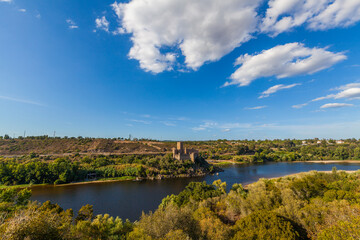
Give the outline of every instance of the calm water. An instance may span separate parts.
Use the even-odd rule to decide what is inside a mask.
[[[256,181],[260,178],[267,178],[278,177],[295,173],[313,170],[324,171],[329,171],[335,166],[339,170],[356,170],[360,169],[360,163],[333,163],[329,164],[319,163],[307,163],[300,162],[296,163],[272,163],[248,165],[231,165],[226,167],[222,167],[225,171],[217,175],[194,178],[188,178],[172,179],[135,182],[132,181],[89,184],[68,186],[49,186],[33,187],[32,192],[32,199],[42,202],[49,200],[54,203],[58,203],[63,209],[72,208],[76,212],[83,205],[90,204],[94,206],[94,213],[99,214],[108,213],[113,216],[118,216],[124,219],[128,218],[133,221],[138,219],[142,211],[146,212],[155,210],[161,202],[163,198],[170,194],[177,194],[182,191],[187,184],[192,181],[204,181],[211,183],[218,179],[227,182],[229,188],[235,183],[248,184]]]

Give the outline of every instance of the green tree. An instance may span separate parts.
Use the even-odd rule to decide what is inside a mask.
[[[296,228],[291,221],[272,212],[260,211],[262,212],[256,212],[236,222],[234,229],[235,231],[234,240],[247,239],[281,239],[285,240],[296,239],[307,239],[307,236],[301,236],[299,232]]]
[[[81,207],[79,211],[78,212],[77,217],[74,219],[77,221],[91,221],[93,217],[93,206],[88,204],[86,205]]]

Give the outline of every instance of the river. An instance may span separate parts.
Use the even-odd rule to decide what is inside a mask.
[[[108,213],[113,216],[118,216],[124,219],[137,220],[141,215],[142,211],[147,212],[155,210],[161,202],[164,197],[171,194],[177,194],[182,191],[189,182],[194,181],[204,181],[211,183],[218,179],[227,182],[228,189],[235,183],[240,183],[244,185],[254,182],[261,178],[269,178],[278,177],[301,172],[305,172],[313,170],[322,171],[330,171],[334,166],[339,170],[356,170],[360,169],[360,163],[332,163],[286,162],[279,162],[277,163],[269,163],[242,165],[231,165],[221,168],[225,170],[217,175],[209,175],[204,177],[190,178],[183,178],[159,180],[148,180],[139,182],[131,181],[97,183],[76,185],[56,186],[40,186],[32,187],[32,200],[36,200],[42,202],[49,200],[53,203],[57,203],[64,209],[72,208],[75,213],[84,205],[89,204],[93,205],[94,209],[94,214],[103,214]]]

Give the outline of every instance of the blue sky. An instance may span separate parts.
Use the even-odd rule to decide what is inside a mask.
[[[201,0],[197,1],[185,0],[154,1],[138,0],[125,1],[61,0],[0,0],[0,135],[23,136],[25,129],[27,135],[52,135],[55,130],[58,136],[123,137],[130,135],[136,137],[182,140],[227,139],[303,138],[360,138],[360,43],[360,0],[312,1],[250,0]]]

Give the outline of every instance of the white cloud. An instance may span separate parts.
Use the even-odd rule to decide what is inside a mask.
[[[306,48],[303,44],[295,42],[277,46],[268,50],[265,50],[258,54],[252,55],[245,54],[239,57],[236,61],[235,65],[241,65],[230,77],[231,81],[224,84],[224,86],[232,85],[247,86],[253,81],[259,78],[275,76],[279,79],[299,75],[311,74],[330,67],[335,64],[347,58],[343,53],[334,53],[326,50],[326,48]]]
[[[320,97],[312,100],[312,102],[328,99],[347,99],[351,100],[356,99],[360,99],[360,84],[358,83],[353,83],[342,86],[341,86],[333,90],[339,90],[339,92],[335,94],[330,94],[326,96]]]
[[[266,12],[266,15],[260,27],[263,32],[267,32],[275,36],[281,32],[288,31],[295,27],[305,24],[307,24],[307,28],[314,30],[324,30],[337,27],[346,27],[360,20],[360,0],[278,0],[270,0],[268,3],[269,7]]]
[[[319,29],[323,30],[331,28],[340,27],[346,27],[351,25],[360,20],[360,0],[337,0],[331,1],[332,3],[327,6],[324,10],[316,16],[310,20],[309,28],[314,29]]]
[[[172,117],[170,118],[169,119],[169,120],[184,121],[189,121],[190,119],[186,117]]]
[[[119,3],[115,2],[112,6],[119,19],[123,31],[132,35],[131,39],[133,43],[133,45],[129,53],[129,58],[138,60],[142,69],[149,72],[158,73],[173,69],[176,64],[178,56],[181,53],[185,58],[185,67],[195,70],[202,66],[205,62],[216,61],[251,38],[251,34],[255,31],[258,20],[256,9],[262,0],[200,0],[196,1],[192,0],[133,0],[128,3]]]
[[[193,127],[192,130],[197,131],[201,131],[213,129],[221,130],[223,132],[228,132],[232,129],[248,129],[254,127],[254,125],[253,124],[245,123],[236,123],[238,122],[232,123],[224,123],[220,124],[216,122],[212,121],[205,121],[204,123],[196,127]]]
[[[4,2],[9,3],[13,1],[11,0],[0,0],[0,2]]]
[[[148,121],[136,119],[127,119],[130,121],[137,123],[147,124],[148,125],[152,123],[151,121]]]
[[[218,126],[218,123],[216,122],[209,121],[205,121],[204,123],[197,127],[193,127],[192,130],[197,131],[201,131],[214,128]]]
[[[251,110],[257,110],[262,109],[268,107],[266,106],[257,106],[253,107],[248,107],[244,109]]]
[[[327,103],[329,104],[325,104],[320,107],[321,109],[332,108],[336,108],[349,107],[354,106],[353,104],[339,103]]]
[[[245,123],[226,123],[219,125],[219,128],[222,129],[247,129],[253,127],[253,124]]]
[[[100,18],[97,18],[95,21],[97,30],[98,29],[103,30],[107,32],[109,32],[109,23],[105,16],[104,16]]]
[[[358,88],[360,87],[360,83],[348,83],[350,84],[343,85],[339,87],[334,88],[333,90],[344,90],[352,88]]]
[[[170,126],[173,127],[177,125],[173,122],[167,121],[162,121],[160,122],[166,126]]]
[[[360,97],[360,88],[356,87],[358,88],[352,88],[346,89],[340,92],[333,97],[335,99],[341,99],[345,98],[354,99],[359,99]]]
[[[328,95],[316,98],[306,103],[300,104],[298,105],[294,105],[293,108],[301,108],[308,105],[309,103],[314,102],[320,101],[328,99],[344,99],[351,100],[360,99],[360,83],[352,83],[341,86],[330,90],[334,90],[339,92],[337,93]]]
[[[26,12],[26,9],[19,9],[18,11],[22,12]]]
[[[0,99],[3,99],[4,100],[16,102],[28,104],[42,106],[46,106],[40,103],[29,100],[17,98],[10,97],[4,96],[0,96]]]
[[[303,107],[308,105],[308,103],[305,103],[301,104],[293,105],[292,108],[294,108],[298,109],[303,108]]]
[[[258,97],[260,98],[264,98],[268,97],[272,94],[284,89],[289,89],[302,84],[297,83],[295,84],[287,85],[282,84],[276,85],[272,87],[271,87],[265,91],[263,92],[262,92],[261,96]]]
[[[68,23],[69,27],[69,29],[75,29],[79,28],[76,24],[72,19],[67,19],[66,22]]]

